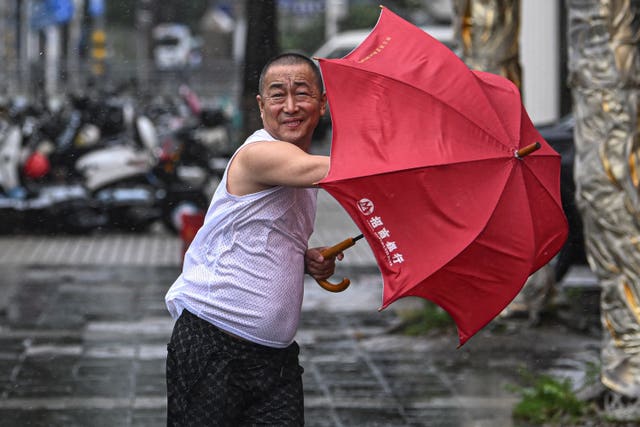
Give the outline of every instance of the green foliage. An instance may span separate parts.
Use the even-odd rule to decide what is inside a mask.
[[[522,373],[527,386],[512,388],[521,395],[521,401],[513,408],[513,418],[535,424],[557,423],[561,425],[578,422],[588,412],[588,403],[578,399],[572,390],[570,379],[559,380],[548,375],[543,375],[536,377],[528,373]]]
[[[137,0],[116,0],[114,1],[109,1],[105,2],[106,10],[106,21],[110,24],[132,27],[135,25],[136,19],[136,14]]]
[[[371,5],[354,5],[349,8],[349,12],[346,17],[341,20],[339,24],[341,31],[355,29],[368,29],[373,28],[377,21],[380,13],[380,9]]]
[[[156,22],[178,22],[188,24],[194,31],[199,28],[201,19],[208,9],[210,1],[208,0],[191,0],[187,1],[180,1],[162,2],[162,7],[157,7],[154,11]]]
[[[400,313],[403,323],[402,333],[413,336],[426,334],[435,331],[440,331],[452,328],[454,326],[454,322],[447,312],[437,305],[427,300],[422,308],[405,311]]]
[[[279,35],[282,48],[283,51],[299,51],[311,55],[324,41],[324,16],[318,16],[303,27],[297,30],[293,30],[285,29],[281,26]]]
[[[348,15],[340,21],[340,31],[356,29],[371,29],[376,23],[379,17],[380,11],[380,6],[387,7],[395,13],[406,18],[412,11],[421,10],[424,6],[422,0],[390,0],[372,1],[361,1],[351,4],[349,8]]]
[[[167,22],[174,22],[185,23],[195,30],[199,27],[200,20],[208,8],[210,3],[209,0],[196,0],[182,1],[172,0],[166,1],[152,0],[150,5],[154,23]],[[132,27],[136,25],[136,19],[140,2],[139,0],[111,0],[106,2],[106,19],[109,24]]]
[[[600,382],[600,376],[602,367],[601,367],[600,363],[587,362],[586,366],[585,379],[585,384],[592,385]]]

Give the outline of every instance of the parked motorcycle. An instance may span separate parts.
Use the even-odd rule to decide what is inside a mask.
[[[173,176],[160,173],[159,160],[160,148],[153,123],[146,117],[132,114],[127,104],[107,103],[78,98],[65,110],[43,112],[37,117],[33,114],[16,115],[13,120],[21,122],[0,141],[0,153],[5,153],[0,184],[3,190],[0,199],[0,210],[6,218],[9,213],[21,218],[18,229],[79,232],[111,228],[139,231],[147,229],[155,221],[162,220],[171,230],[178,231],[180,224],[176,223],[177,211],[205,209],[208,200],[199,189]]]
[[[181,183],[182,190],[177,192],[192,192],[200,202],[190,206],[183,203],[181,208],[188,213],[193,213],[206,208],[222,177],[230,156],[231,143],[230,120],[222,109],[203,107],[196,94],[184,85],[180,92],[184,105],[164,110],[155,109],[154,120],[160,123],[177,123],[179,126],[165,127],[161,137],[161,152],[156,173],[168,182]],[[171,220],[167,223],[165,215],[165,225],[172,230],[179,230],[182,226],[179,222],[180,215],[171,215]],[[179,117],[175,116],[177,110]]]
[[[145,230],[153,223],[160,219],[171,231],[177,232],[181,226],[176,219],[180,217],[179,213],[185,210],[198,211],[205,209],[208,201],[200,188],[191,185],[180,177],[162,173],[161,152],[158,136],[154,125],[149,118],[139,114],[133,121],[133,128],[124,135],[118,135],[119,138],[129,138],[131,143],[108,144],[99,149],[93,150],[79,157],[75,166],[82,177],[85,186],[91,193],[101,210],[108,215],[110,226],[135,231]]]
[[[179,157],[174,163],[176,177],[197,187],[201,187],[206,194],[210,198],[220,182],[230,156],[230,137],[227,118],[220,109],[203,109],[199,115],[199,120],[195,122],[182,127],[164,138],[163,148],[165,152],[165,157]]]
[[[0,214],[3,219],[0,223],[0,231],[4,233],[26,231],[52,231],[85,232],[103,223],[104,219],[92,206],[90,198],[85,189],[78,185],[61,185],[53,183],[38,185],[37,191],[32,185],[25,185],[25,177],[35,181],[41,179],[49,170],[48,158],[36,151],[25,158],[23,143],[23,135],[32,131],[32,123],[26,110],[13,111],[12,117],[4,117],[2,121],[4,129],[0,133],[0,151],[2,160],[0,164]]]

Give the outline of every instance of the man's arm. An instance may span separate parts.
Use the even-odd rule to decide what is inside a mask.
[[[254,193],[275,186],[312,187],[325,177],[329,169],[329,156],[310,155],[292,143],[280,141],[267,141],[252,143],[239,151],[230,166],[228,174],[228,191],[235,195],[244,195]]]

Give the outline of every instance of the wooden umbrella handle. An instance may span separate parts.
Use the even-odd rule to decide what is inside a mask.
[[[354,238],[348,238],[341,242],[333,246],[326,248],[321,251],[322,256],[326,258],[331,258],[336,256],[348,248],[354,245],[358,239],[362,238],[362,234]],[[325,290],[336,293],[344,291],[350,284],[350,280],[348,278],[344,278],[341,282],[335,284],[323,279],[316,279],[317,283]]]
[[[330,292],[337,293],[344,291],[350,284],[350,280],[347,278],[343,278],[343,280],[339,283],[334,284],[324,279],[316,279],[317,283],[324,289]]]
[[[541,144],[539,142],[535,142],[531,144],[518,150],[514,153],[516,158],[521,159],[524,157],[541,148]]]

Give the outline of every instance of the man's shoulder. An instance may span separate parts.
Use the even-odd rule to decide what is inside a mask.
[[[245,140],[245,144],[254,142],[263,141],[275,141],[276,139],[272,136],[263,128],[256,131]]]
[[[253,148],[256,144],[254,143],[276,141],[265,129],[261,129],[256,131],[248,137],[245,140],[236,150],[232,158],[233,159],[237,157],[242,152],[243,154],[252,150],[247,150],[248,147]]]

